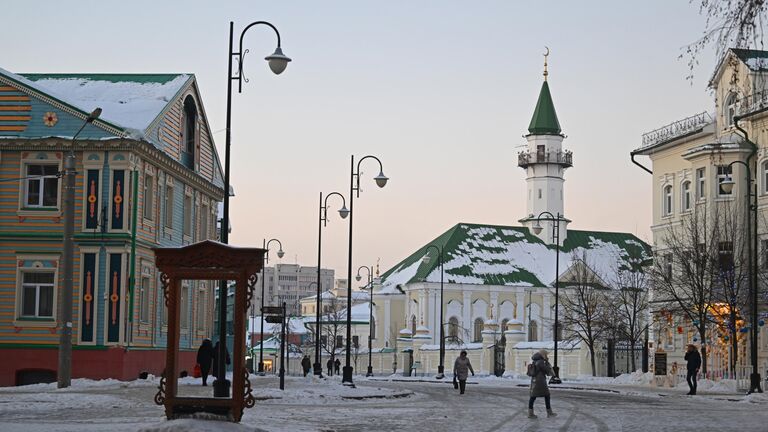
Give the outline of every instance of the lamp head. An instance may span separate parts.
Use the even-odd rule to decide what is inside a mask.
[[[731,175],[728,175],[725,179],[725,180],[720,183],[720,187],[722,188],[725,193],[730,194],[732,191],[735,184],[733,180]]]
[[[283,250],[281,249],[279,249],[277,253],[278,258],[282,258],[284,255],[285,254]]]
[[[384,175],[383,171],[379,173],[379,175],[374,178],[375,181],[378,186],[378,187],[383,188],[387,183],[388,179],[389,178]]]
[[[102,112],[102,108],[98,107],[97,107],[89,114],[86,120],[87,123],[91,123],[98,118]]]
[[[362,278],[360,274],[357,274],[355,278],[357,282],[358,281],[359,282]]]
[[[427,255],[425,255],[422,259],[422,260],[425,264],[429,264],[431,260],[431,258]]]
[[[274,74],[278,75],[282,73],[286,68],[288,63],[292,60],[284,55],[282,51],[281,47],[277,47],[274,53],[264,58],[268,61],[270,68]]]
[[[538,221],[537,221],[535,225],[532,227],[533,231],[536,235],[540,234],[542,230],[542,226],[540,225]]]
[[[350,213],[349,209],[346,208],[346,206],[343,206],[342,208],[338,210],[340,217],[343,219],[347,218],[347,217]]]

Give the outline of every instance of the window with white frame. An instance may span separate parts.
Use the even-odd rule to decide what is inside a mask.
[[[149,305],[150,277],[146,276],[141,277],[141,282],[139,296],[139,318],[140,322],[145,323],[149,322]]]
[[[25,167],[25,176],[27,177],[25,181],[24,202],[25,207],[53,208],[58,207],[59,174],[59,168],[57,164],[27,164]]]
[[[483,324],[484,322],[482,318],[479,317],[474,320],[473,337],[473,342],[481,342],[482,340],[482,336]]]
[[[537,341],[538,339],[538,326],[537,321],[533,320],[532,319],[529,323],[528,334],[528,341]]]
[[[143,217],[149,220],[153,220],[154,206],[154,176],[145,173],[144,179],[143,206],[144,206]]]
[[[762,175],[763,183],[762,191],[764,194],[768,194],[768,160],[762,163],[761,166]]]
[[[174,201],[174,187],[171,185],[166,185],[165,204],[165,226],[169,228],[173,228]]]
[[[682,185],[681,199],[682,199],[681,207],[682,211],[687,211],[691,209],[691,181],[685,181]]]
[[[663,198],[662,205],[662,216],[668,216],[672,214],[673,210],[673,190],[672,185],[668,185],[663,188],[662,200]]]
[[[705,168],[697,168],[696,171],[696,199],[700,200],[704,199],[706,190],[705,187],[706,177],[706,173]]]
[[[183,330],[189,328],[189,312],[188,308],[189,290],[189,286],[184,285],[181,287],[179,305],[180,326]]]
[[[209,231],[208,222],[209,207],[206,205],[201,206],[200,223],[200,240],[207,240]]]
[[[183,234],[187,236],[191,236],[192,230],[192,196],[185,194],[184,198],[183,221]]]
[[[51,271],[45,272],[33,271],[21,271],[21,278],[22,282],[21,287],[22,292],[21,305],[21,318],[53,318],[54,310],[54,297],[55,273]]]
[[[737,107],[738,101],[737,94],[733,92],[730,92],[726,99],[724,113],[726,117],[725,120],[725,124],[729,126],[734,126],[734,117],[737,112]]]
[[[732,171],[731,167],[726,165],[717,166],[717,172],[718,194],[720,196],[730,196],[734,191],[726,192],[722,186],[722,183],[727,179],[731,177]]]

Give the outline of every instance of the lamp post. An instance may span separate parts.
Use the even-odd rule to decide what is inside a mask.
[[[541,233],[542,229],[540,222],[547,221],[552,223],[553,234],[553,240],[555,243],[555,250],[556,254],[555,267],[555,319],[554,334],[553,338],[554,342],[554,358],[553,375],[550,380],[550,384],[559,384],[562,382],[559,376],[558,355],[559,306],[559,262],[560,240],[560,222],[563,216],[558,212],[556,216],[547,211],[539,213],[532,231],[536,234]]]
[[[372,350],[373,328],[373,315],[372,311],[373,305],[373,295],[372,266],[359,266],[355,279],[359,282],[362,278],[360,274],[360,270],[363,269],[367,270],[367,285],[370,292],[369,295],[369,326],[368,349],[368,365],[366,375],[367,378],[373,376],[372,361]]]
[[[328,218],[327,219],[328,198],[334,195],[341,197],[342,201],[342,208],[338,210],[340,216],[343,220],[349,215],[350,211],[346,207],[345,197],[340,192],[332,192],[324,197],[322,191],[320,194],[319,218],[318,237],[318,254],[316,292],[316,317],[315,360],[313,367],[313,373],[317,376],[322,376],[321,351],[320,341],[321,327],[321,260],[322,228],[327,224]]]
[[[255,21],[245,27],[240,36],[238,53],[233,51],[234,23],[230,22],[228,58],[227,97],[226,108],[225,166],[224,179],[224,197],[220,239],[223,244],[228,244],[229,222],[230,169],[231,125],[231,115],[232,81],[238,81],[238,92],[242,93],[242,80],[248,81],[243,76],[243,63],[244,57],[248,50],[243,51],[243,37],[250,28],[257,25],[265,25],[273,29],[277,37],[277,46],[274,53],[265,58],[268,62],[273,73],[278,74],[282,73],[291,59],[283,55],[281,47],[281,41],[279,32],[272,24],[265,21]],[[219,288],[219,330],[220,344],[218,354],[219,358],[225,358],[227,352],[226,345],[226,317],[227,281],[220,281]],[[218,370],[213,372],[218,379],[214,382],[214,397],[229,397],[229,382],[225,379],[226,369],[225,361],[217,362]],[[233,60],[237,60],[237,75],[233,76]]]
[[[753,244],[747,246],[748,254],[748,270],[752,295],[752,316],[750,346],[751,361],[753,370],[750,376],[750,388],[749,393],[757,392],[762,393],[761,382],[758,366],[758,294],[757,273],[758,269],[757,234],[758,230],[757,221],[757,190],[753,191],[753,181],[749,164],[740,160],[732,161],[728,166],[729,170],[735,164],[740,164],[745,167],[747,180],[746,205],[747,211],[746,238],[748,242],[752,240]],[[726,193],[731,193],[735,184],[730,174],[720,185]],[[752,235],[752,229],[754,226],[754,235]],[[750,222],[750,212],[752,216],[752,220]]]
[[[426,247],[425,253],[428,253],[430,248],[434,248],[437,252],[441,275],[440,282],[440,328],[439,332],[440,342],[440,349],[438,371],[437,379],[444,379],[444,366],[445,344],[443,306],[444,278],[444,266],[443,251],[442,247],[432,244]],[[429,256],[425,254],[424,262],[429,263]]]
[[[358,161],[356,171],[355,168],[354,154],[351,158],[350,198],[349,215],[349,233],[347,293],[346,346],[346,354],[345,365],[343,369],[342,384],[353,385],[352,375],[353,369],[351,365],[351,319],[352,297],[352,269],[353,211],[353,200],[356,191],[358,198],[360,191],[360,164],[365,160],[369,158],[374,159],[378,162],[380,168],[380,172],[374,179],[378,187],[383,188],[386,184],[389,178],[384,175],[382,163],[377,157],[370,155],[365,156]]]
[[[264,315],[263,311],[264,305],[266,271],[266,266],[269,261],[268,255],[269,253],[269,244],[274,241],[278,243],[279,247],[277,254],[278,258],[282,258],[284,255],[281,242],[277,239],[272,238],[269,241],[263,240],[263,249],[265,249],[262,273],[261,301],[260,326],[260,342],[259,357],[258,372],[263,375],[264,374],[263,353],[263,338],[264,334],[263,330],[264,320]]]
[[[98,118],[102,112],[102,108],[97,108],[90,113],[72,139],[69,151],[64,161],[64,187],[65,191],[63,204],[64,216],[63,251],[62,255],[63,283],[60,317],[60,332],[58,356],[58,367],[57,388],[69,387],[71,383],[72,347],[72,324],[73,270],[74,243],[73,239],[74,231],[74,216],[76,165],[74,149],[77,138],[84,128]]]

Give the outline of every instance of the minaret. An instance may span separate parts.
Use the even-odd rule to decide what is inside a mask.
[[[549,244],[554,244],[552,222],[542,221],[550,215],[543,215],[541,225],[543,229],[536,235],[532,228],[536,225],[538,216],[543,212],[548,211],[555,217],[559,216],[564,220],[560,222],[560,244],[566,239],[568,221],[564,216],[564,170],[572,166],[572,153],[562,149],[563,136],[548,85],[547,57],[549,53],[548,47],[544,57],[544,79],[533,115],[528,128],[529,134],[525,136],[528,142],[528,148],[518,154],[518,166],[526,170],[527,178],[527,206],[528,216],[518,221],[528,228],[530,232]]]

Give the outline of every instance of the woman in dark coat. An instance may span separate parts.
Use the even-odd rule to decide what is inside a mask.
[[[220,341],[217,341],[213,348],[212,374],[212,375],[216,377],[218,372],[217,367],[218,354],[220,345]],[[225,364],[229,365],[231,362],[230,356],[228,351],[227,349],[225,360]]]
[[[197,357],[196,361],[200,366],[202,378],[202,385],[207,387],[207,378],[209,374],[212,364],[214,354],[213,353],[213,348],[211,340],[206,338],[203,341],[197,352]]]
[[[455,361],[453,369],[454,376],[458,379],[459,384],[460,394],[464,394],[466,386],[466,381],[468,377],[468,373],[471,372],[474,377],[474,372],[466,351],[461,351],[459,357]]]
[[[551,366],[548,361],[548,352],[543,349],[532,355],[532,360],[534,367],[534,373],[531,377],[530,391],[530,395],[528,407],[528,418],[537,418],[534,412],[533,406],[536,398],[542,396],[545,398],[545,404],[548,417],[553,417],[557,415],[552,411],[550,401],[550,394],[547,381],[547,376],[553,376],[554,374]]]

